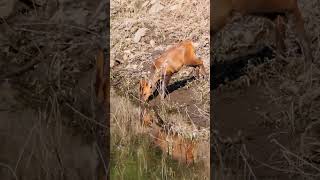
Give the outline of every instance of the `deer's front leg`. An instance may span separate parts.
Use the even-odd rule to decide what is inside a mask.
[[[167,87],[170,81],[171,77],[171,75],[164,75],[164,76],[161,86],[161,90],[162,88],[161,93],[161,99],[163,100],[165,97],[167,93]]]

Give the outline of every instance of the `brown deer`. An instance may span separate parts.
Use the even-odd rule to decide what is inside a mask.
[[[151,113],[151,110],[145,108],[142,114],[141,121],[142,125],[146,127],[150,127],[152,129],[150,135],[152,136],[154,144],[161,149],[162,152],[172,157],[172,159],[188,164],[192,163],[196,160],[197,154],[197,144],[194,140],[186,139],[176,133],[171,132],[169,126],[165,126],[164,122],[155,109],[153,109],[154,113]]]
[[[196,68],[198,78],[200,72],[203,77],[206,73],[202,60],[196,56],[194,47],[191,41],[187,40],[168,50],[153,62],[151,66],[151,75],[148,81],[144,79],[140,80],[140,97],[143,101],[147,101],[154,91],[156,87],[157,82],[162,78],[162,83],[161,88],[162,92],[161,94],[162,100],[165,96],[166,88],[169,83],[171,77],[176,73],[184,66],[188,66]]]

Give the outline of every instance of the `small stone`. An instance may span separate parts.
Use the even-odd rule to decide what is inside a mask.
[[[135,34],[133,40],[136,44],[137,43],[140,41],[141,37],[145,36],[146,32],[148,29],[146,28],[140,28]]]
[[[155,41],[154,40],[150,40],[150,45],[153,47],[155,47]]]
[[[150,8],[149,13],[150,14],[156,13],[160,11],[165,7],[158,2],[156,3]]]

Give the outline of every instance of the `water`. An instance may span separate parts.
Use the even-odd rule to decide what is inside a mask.
[[[139,136],[132,137],[132,141],[126,146],[120,147],[115,144],[116,139],[112,142],[111,163],[111,174],[110,172],[111,179],[126,179],[131,180],[142,179],[205,179],[204,174],[201,174],[201,167],[200,163],[196,163],[192,165],[188,166],[186,164],[173,160],[168,156],[162,153],[160,149],[156,148],[149,137],[145,135],[137,135]]]

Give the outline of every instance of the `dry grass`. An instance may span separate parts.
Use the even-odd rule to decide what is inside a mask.
[[[209,1],[204,1],[200,2],[196,1],[130,1],[111,1],[111,66],[121,64],[112,69],[112,83],[117,86],[119,90],[123,89],[128,90],[133,96],[137,96],[137,83],[139,79],[148,74],[149,66],[154,58],[170,46],[183,40],[191,38],[197,46],[196,51],[198,55],[203,58],[206,68],[209,72]],[[190,69],[186,68],[173,77],[171,82],[174,82],[189,74]],[[137,31],[142,28],[147,28],[145,35],[141,37],[140,42],[134,42],[134,37]],[[149,10],[158,3],[164,8],[155,13],[149,13]],[[208,88],[208,81],[203,85],[202,89]],[[209,104],[208,99],[205,103]]]
[[[62,121],[69,120],[60,113],[58,103],[55,98],[50,98],[46,107],[37,111],[29,108],[25,108],[24,105],[18,102],[14,96],[18,93],[13,88],[4,83],[0,85],[2,90],[0,95],[2,99],[0,106],[7,109],[0,112],[0,137],[2,144],[0,150],[0,173],[2,179],[49,179],[93,179],[95,176],[95,169],[98,158],[95,149],[95,144],[86,140],[81,135],[75,135],[74,129],[64,127]]]
[[[2,179],[10,179],[14,173],[19,179],[93,179],[95,175],[95,168],[97,159],[94,145],[92,144],[93,130],[97,123],[92,119],[93,114],[90,105],[92,85],[91,74],[97,49],[102,46],[101,42],[105,42],[104,34],[106,30],[105,25],[106,18],[104,9],[106,1],[79,1],[75,2],[67,1],[46,1],[38,0],[31,6],[19,1],[13,1],[15,5],[9,17],[0,17],[0,74],[1,83],[6,83],[10,85],[11,91],[15,91],[14,95],[6,94],[1,94],[1,98],[9,98],[17,102],[13,104],[7,103],[3,105],[1,115],[6,115],[0,118],[3,129],[1,135],[1,166],[0,170]],[[1,93],[6,91],[1,87]],[[8,173],[11,167],[13,173]]]
[[[43,1],[36,1],[41,5],[35,9],[17,1],[14,9],[9,17],[1,19],[1,33],[0,54],[1,60],[0,64],[1,80],[5,79],[12,83],[15,88],[19,90],[18,93],[19,98],[27,106],[31,106],[36,109],[43,107],[52,96],[57,96],[62,112],[73,118],[79,118],[69,106],[73,107],[90,118],[92,115],[90,108],[83,106],[84,102],[90,101],[91,91],[90,93],[91,79],[91,69],[94,67],[95,57],[105,38],[102,34],[106,31],[104,24],[106,19],[103,8],[107,4],[104,2],[96,1],[86,2],[82,1],[73,3],[69,2],[63,2],[56,6],[52,4],[43,5]],[[92,129],[93,124],[86,122],[82,122],[76,121],[68,121],[64,124],[77,127],[85,133],[90,134]],[[87,78],[84,83],[80,81]]]
[[[277,125],[278,132],[285,132],[289,133],[292,140],[300,142],[301,146],[286,147],[276,140],[278,135],[272,135],[270,146],[274,145],[278,147],[280,155],[274,165],[262,163],[265,167],[273,169],[280,172],[293,173],[295,177],[307,179],[319,179],[319,165],[317,162],[319,155],[319,145],[314,139],[319,136],[318,128],[320,103],[319,98],[320,77],[319,70],[320,61],[319,57],[320,49],[319,43],[320,33],[319,13],[320,3],[316,0],[309,1],[298,1],[305,19],[306,30],[312,41],[312,50],[315,61],[312,68],[309,72],[311,76],[305,74],[303,56],[299,51],[298,41],[295,32],[292,31],[293,27],[291,21],[287,24],[286,39],[285,41],[287,49],[284,60],[273,59],[267,63],[256,67],[252,67],[248,69],[248,75],[219,89],[222,91],[243,88],[249,86],[258,84],[272,103],[279,105],[278,116],[271,122]],[[249,47],[254,46],[268,45],[274,47],[273,34],[274,30],[269,21],[262,18],[250,17],[243,18],[235,17],[231,23],[227,25],[221,33],[214,48],[216,57],[220,61],[225,61],[230,58],[230,55],[243,55]],[[240,157],[244,143],[238,147],[236,140],[227,143],[223,143],[218,140],[219,135],[217,135],[215,147],[217,154],[217,162],[222,168],[218,173],[222,174],[229,168],[227,159],[238,159],[234,157]],[[264,36],[258,40],[256,45],[253,43],[257,34],[263,32]],[[228,150],[237,149],[233,155]],[[241,175],[246,175],[244,167]],[[241,161],[245,164],[247,162]]]
[[[138,96],[138,83],[140,78],[148,76],[149,71],[149,67],[155,58],[171,46],[183,40],[189,39],[193,41],[196,47],[196,52],[204,61],[207,72],[210,73],[209,66],[209,1],[202,1],[200,2],[192,0],[186,1],[172,1],[168,0],[156,1],[136,1],[126,0],[124,1],[116,0],[111,2],[111,82],[117,94],[127,98],[126,101],[131,100],[132,102],[139,103]],[[191,138],[196,139],[202,142],[200,154],[206,162],[206,174],[203,178],[208,177],[209,169],[209,127],[198,128],[190,117],[190,113],[195,114],[209,123],[209,81],[197,80],[182,88],[188,90],[189,88],[194,95],[187,98],[196,100],[197,110],[189,112],[185,107],[191,104],[177,103],[171,102],[170,99],[174,99],[175,95],[170,95],[164,103],[159,103],[156,108],[159,114],[167,124],[171,124],[171,130],[186,138]],[[190,74],[190,68],[185,68],[172,78],[171,83],[184,79]],[[122,128],[121,132],[128,132],[126,123],[112,122],[118,124],[117,128]],[[129,126],[135,128],[134,121],[131,121]],[[130,139],[131,136],[120,136]],[[139,33],[141,37],[135,40]],[[140,113],[135,111],[136,115]],[[120,119],[129,119],[124,117]],[[124,115],[119,114],[120,117]],[[136,131],[131,129],[130,131]]]

